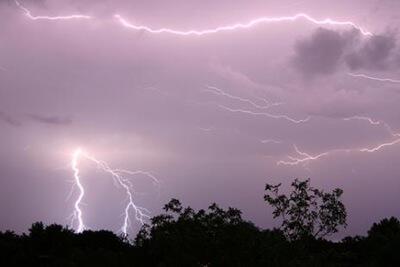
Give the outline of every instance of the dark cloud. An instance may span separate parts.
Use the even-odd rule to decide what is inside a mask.
[[[361,69],[370,70],[384,70],[388,69],[392,67],[394,62],[392,60],[396,51],[396,42],[395,35],[391,34],[385,35],[376,35],[366,39],[361,46],[361,48],[348,54],[346,57],[346,62],[350,69],[355,70]]]
[[[325,75],[333,73],[336,70],[340,63],[341,58],[347,45],[354,35],[347,33],[343,34],[335,31],[319,28],[312,35],[310,39],[297,41],[295,48],[295,54],[293,61],[294,66],[302,73],[308,76],[319,75]]]
[[[298,41],[295,47],[295,54],[293,60],[294,65],[298,71],[308,76],[321,75],[328,75],[334,73],[342,64],[353,70],[365,70],[378,71],[391,70],[400,66],[400,47],[398,47],[395,34],[391,33],[376,35],[369,37],[362,36],[356,31],[339,32],[320,28],[315,31],[310,38]]]
[[[5,112],[0,111],[0,121],[1,121],[13,126],[19,126],[22,124],[19,121],[12,116]]]
[[[47,116],[35,114],[31,114],[30,113],[29,118],[37,122],[39,122],[44,124],[61,125],[67,125],[72,123],[72,119],[67,117],[51,116]]]

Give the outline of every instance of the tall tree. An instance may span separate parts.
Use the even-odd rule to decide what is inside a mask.
[[[327,193],[322,190],[314,188],[310,186],[310,179],[303,181],[296,179],[291,185],[293,190],[289,195],[281,194],[279,190],[282,184],[274,185],[266,184],[265,191],[264,200],[274,208],[273,214],[274,218],[282,218],[281,229],[289,240],[296,240],[307,237],[322,238],[337,232],[340,226],[346,227],[346,220],[347,214],[344,204],[339,200],[344,191],[336,187],[332,192]]]

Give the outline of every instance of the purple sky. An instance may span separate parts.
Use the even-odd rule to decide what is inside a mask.
[[[397,31],[400,21],[400,2],[396,0],[363,0],[233,1],[117,1],[71,0],[67,1],[25,0],[19,2],[35,16],[65,16],[73,14],[88,15],[93,19],[51,20],[30,18],[11,0],[0,0],[0,214],[0,230],[11,229],[24,232],[34,220],[68,225],[77,194],[76,190],[67,198],[73,184],[71,154],[79,147],[116,168],[151,171],[160,180],[160,186],[156,188],[142,176],[134,180],[137,203],[149,209],[153,215],[158,214],[163,204],[173,197],[195,208],[203,208],[212,202],[241,209],[246,217],[262,227],[272,227],[278,224],[272,220],[271,210],[263,201],[264,184],[282,182],[287,187],[294,178],[311,178],[313,185],[328,190],[338,187],[344,188],[344,201],[348,209],[348,228],[339,235],[364,234],[372,223],[386,216],[400,216],[400,181],[399,177],[400,127],[400,47]],[[87,225],[93,229],[104,228],[119,230],[126,198],[107,175],[90,162],[84,160],[79,164],[86,193],[82,207]],[[151,32],[124,27],[113,15],[118,14],[131,23],[155,29],[166,28],[182,31],[211,29],[264,17],[292,16],[298,13],[305,13],[317,20],[351,21],[374,35],[366,36],[352,26],[318,25],[303,19],[290,22],[262,23],[249,28],[198,36]],[[138,223],[134,222],[132,233],[138,229]]]

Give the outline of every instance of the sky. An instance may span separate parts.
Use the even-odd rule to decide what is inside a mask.
[[[397,29],[400,24],[400,1],[386,0],[225,1],[190,1],[24,0],[0,0],[0,230],[26,231],[33,222],[57,223],[78,228],[76,204],[80,194],[73,166],[74,153],[80,148],[86,156],[75,158],[84,195],[78,206],[87,229],[105,228],[120,232],[129,198],[122,185],[129,185],[136,205],[148,216],[160,214],[163,205],[171,198],[177,198],[196,209],[207,207],[212,202],[241,209],[244,217],[261,227],[277,227],[279,222],[273,220],[270,207],[263,201],[265,183],[281,183],[286,192],[293,180],[311,178],[312,185],[328,191],[338,187],[344,190],[343,200],[348,210],[348,226],[339,236],[365,234],[372,223],[389,216],[400,216],[399,196],[400,192],[399,165],[400,141],[400,47]],[[141,226],[131,205],[127,212],[130,218],[128,233],[134,234]],[[134,175],[125,172],[120,184],[110,169],[137,171]]]

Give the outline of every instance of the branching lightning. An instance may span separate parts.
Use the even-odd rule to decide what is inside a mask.
[[[281,105],[283,103],[274,103],[266,100],[262,98],[260,99],[267,104],[265,105],[260,105],[249,99],[233,95],[224,91],[221,89],[214,86],[206,86],[206,89],[204,91],[212,93],[212,94],[221,96],[247,104],[251,107],[257,109],[264,110],[269,108],[273,106]],[[309,121],[310,117],[303,119],[294,119],[287,115],[278,114],[274,114],[266,112],[256,112],[246,109],[237,109],[233,108],[220,104],[216,105],[220,108],[233,113],[241,113],[250,115],[255,116],[262,116],[274,119],[281,119],[286,120],[293,123],[303,123]]]
[[[355,152],[370,153],[377,152],[386,147],[393,146],[400,143],[400,133],[395,133],[392,129],[386,122],[373,120],[373,119],[369,117],[357,116],[342,119],[348,121],[355,120],[359,120],[366,121],[370,124],[375,126],[378,125],[382,125],[388,132],[393,140],[388,142],[381,143],[377,145],[368,147],[359,148],[339,149],[335,149],[324,152],[313,156],[305,152],[300,151],[298,147],[294,144],[294,151],[301,157],[288,156],[289,161],[281,160],[276,163],[279,165],[291,165],[306,164],[313,161],[326,157],[335,153],[346,152],[346,153]]]
[[[267,100],[263,98],[258,97],[258,99],[259,99],[265,103],[267,104],[265,105],[260,105],[249,99],[233,95],[226,92],[221,89],[214,86],[206,86],[205,92],[209,92],[213,94],[226,97],[235,100],[246,103],[254,107],[254,108],[263,109],[267,109],[273,106],[277,106],[283,104],[281,103],[274,103]]]
[[[307,163],[310,161],[318,160],[319,159],[335,152],[338,152],[338,150],[333,150],[326,152],[313,156],[307,153],[300,151],[296,145],[294,145],[294,148],[295,152],[302,158],[298,157],[288,156],[288,157],[290,161],[287,161],[281,160],[276,163],[279,165],[297,165],[303,163]]]
[[[32,15],[31,11],[29,10],[20,3],[20,2],[16,0],[14,1],[18,8],[22,10],[25,14],[26,16],[32,20],[62,20],[81,19],[91,19],[92,17],[90,16],[78,14],[69,15],[65,16],[36,16]]]
[[[363,78],[375,81],[382,82],[386,82],[400,84],[400,80],[393,79],[387,78],[383,78],[375,77],[364,74],[347,73],[349,74],[347,75],[358,78]]]
[[[78,166],[80,159],[85,159],[94,163],[101,170],[111,175],[115,184],[122,187],[124,189],[127,199],[127,203],[124,209],[124,216],[123,223],[121,227],[121,232],[127,236],[128,229],[131,224],[130,215],[129,216],[131,210],[134,212],[136,220],[143,224],[145,220],[149,218],[149,211],[145,208],[137,205],[134,200],[134,193],[133,186],[130,180],[123,175],[135,176],[136,175],[142,175],[151,179],[154,185],[158,185],[159,183],[155,176],[148,172],[139,170],[140,171],[133,171],[121,169],[111,169],[108,164],[91,156],[79,149],[77,149],[73,154],[71,164],[74,175],[74,181],[79,190],[79,195],[74,204],[73,220],[72,224],[77,221],[76,231],[81,232],[87,228],[83,219],[83,212],[81,208],[81,204],[85,194],[85,190],[81,182],[80,172]]]
[[[370,32],[365,30],[353,22],[349,21],[338,21],[328,18],[321,20],[316,19],[304,13],[300,13],[293,16],[273,17],[262,17],[254,19],[246,23],[236,23],[232,25],[222,26],[210,29],[200,30],[192,30],[184,31],[167,28],[154,29],[150,27],[142,25],[136,25],[131,23],[120,15],[119,14],[113,15],[123,26],[134,30],[141,31],[145,31],[149,33],[156,34],[164,34],[162,33],[184,36],[200,36],[219,33],[222,32],[232,31],[244,29],[248,29],[262,24],[272,23],[287,22],[293,22],[302,19],[317,25],[342,26],[347,26],[352,27],[358,30],[362,35],[369,36],[374,35]]]

